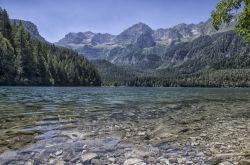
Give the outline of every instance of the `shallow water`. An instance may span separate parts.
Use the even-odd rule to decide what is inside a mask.
[[[95,119],[95,116],[100,115],[103,113],[119,113],[122,111],[128,111],[131,109],[146,110],[157,110],[163,104],[193,103],[209,101],[220,102],[230,102],[235,103],[238,101],[246,101],[250,100],[250,89],[221,89],[189,88],[70,88],[50,87],[46,88],[30,87],[0,87],[0,126],[1,134],[7,131],[25,131],[29,130],[41,132],[59,129],[70,123],[76,127],[77,127],[77,122],[83,118],[89,117]]]
[[[250,89],[223,89],[201,88],[129,88],[125,87],[115,88],[108,87],[92,88],[68,87],[0,87],[0,153],[24,148],[26,146],[32,146],[33,143],[38,143],[44,140],[49,140],[64,131],[85,132],[89,132],[98,130],[103,131],[109,131],[114,129],[115,124],[129,120],[139,122],[143,119],[160,119],[165,112],[169,110],[166,105],[175,107],[174,110],[179,108],[174,105],[191,105],[204,102],[225,104],[229,103],[232,107],[237,106],[239,102],[244,104],[250,102]]]

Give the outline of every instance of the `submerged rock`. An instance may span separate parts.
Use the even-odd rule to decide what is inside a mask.
[[[62,154],[63,152],[64,151],[60,150],[56,152],[55,155],[56,156],[58,156]]]
[[[241,160],[239,163],[239,165],[250,165],[250,159],[243,159],[245,160]]]
[[[143,162],[143,160],[135,158],[130,158],[132,159],[127,159],[124,163],[123,165],[145,165],[147,164]]]
[[[160,159],[160,163],[164,165],[170,165],[170,161],[167,159]]]
[[[226,161],[219,163],[219,165],[233,165],[233,163]]]
[[[82,162],[84,163],[88,163],[89,162],[93,159],[98,157],[99,156],[95,153],[89,153],[82,155],[81,159],[82,157]]]

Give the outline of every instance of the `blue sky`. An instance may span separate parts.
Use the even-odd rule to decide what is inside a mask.
[[[41,35],[51,42],[55,42],[62,38],[67,32],[82,32],[86,31],[101,32],[105,32],[113,34],[118,34],[125,29],[134,24],[140,22],[146,23],[153,29],[170,27],[180,23],[198,23],[206,20],[210,17],[210,13],[215,7],[218,0],[0,0],[0,6],[8,11],[11,18],[21,19],[31,21],[36,24]]]

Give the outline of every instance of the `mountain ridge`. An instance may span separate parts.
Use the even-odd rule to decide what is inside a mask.
[[[249,75],[250,71],[250,47],[245,43],[243,39],[234,32],[231,31],[236,23],[235,21],[229,25],[222,25],[218,32],[213,29],[209,19],[208,21],[197,24],[179,24],[171,28],[152,30],[148,25],[141,23],[136,24],[127,29],[117,36],[104,33],[83,32],[75,33],[69,33],[66,40],[61,41],[68,45],[64,46],[72,48],[85,56],[92,58],[92,62],[100,73],[104,85],[148,86],[185,86],[216,87],[226,86],[239,87],[250,86]],[[31,24],[32,29],[27,24],[23,24],[26,30],[30,33],[33,39],[40,35],[35,25]],[[47,44],[47,46],[54,50],[55,48],[53,44]],[[117,38],[123,41],[121,41],[117,42]],[[51,61],[49,65],[54,65]],[[70,70],[70,67],[65,68]],[[132,34],[139,33],[136,35]]]
[[[155,40],[167,40],[165,34],[158,34],[161,33],[168,33],[172,32],[179,33],[175,35],[179,35],[183,38],[188,37],[193,37],[203,35],[208,35],[216,33],[223,31],[223,29],[232,30],[233,30],[237,21],[235,16],[234,16],[232,21],[229,25],[225,24],[221,25],[221,27],[219,31],[217,31],[212,27],[211,22],[211,18],[204,22],[202,20],[201,22],[197,24],[191,23],[192,24],[181,23],[169,28],[159,28],[154,30],[148,25],[142,22],[139,22],[129,27],[121,32],[117,35],[113,35],[108,33],[95,33],[90,31],[82,32],[76,32],[78,33],[73,32],[69,32],[69,33],[65,35],[65,37],[54,43],[60,45],[60,40],[61,40],[68,37],[66,36],[70,34],[87,33],[91,33],[92,35],[101,34],[105,35],[103,34],[109,35],[114,37],[117,36],[118,38],[118,42],[120,37],[121,39],[124,34],[126,37],[133,37],[135,36],[130,36],[135,34],[136,33],[128,34],[125,33],[131,33],[131,31],[134,31],[140,33],[138,34],[143,33],[142,30],[150,32],[148,33],[153,33],[153,36]],[[178,38],[169,36],[169,38],[173,40]],[[130,39],[132,38],[127,38]]]
[[[159,64],[155,63],[157,67],[140,67],[116,65],[110,63],[109,67],[106,67],[108,62],[99,61],[94,63],[104,79],[108,84],[113,81],[118,84],[127,85],[129,84],[133,86],[145,86],[149,85],[156,86],[177,86],[181,84],[181,86],[196,86],[193,81],[200,86],[209,86],[213,87],[218,86],[246,86],[244,82],[248,82],[249,76],[245,73],[249,73],[250,65],[250,48],[238,34],[233,31],[228,31],[226,32],[219,33],[209,36],[202,36],[197,38],[190,42],[183,42],[172,45],[166,48],[166,53],[160,57]],[[129,78],[125,77],[122,80],[121,75],[129,75],[134,75]],[[230,73],[230,69],[232,73],[236,73],[239,75],[234,75]],[[222,85],[224,80],[227,80],[227,83]],[[241,76],[237,83],[237,76]],[[144,61],[140,59],[139,61],[143,63]],[[242,78],[244,74],[247,78]],[[118,77],[117,81],[114,81],[116,77]],[[216,75],[221,76],[216,78]],[[197,76],[200,80],[198,81]]]
[[[91,60],[104,59],[114,64],[122,65],[126,65],[133,66],[141,68],[157,68],[157,66],[166,52],[166,48],[176,43],[185,42],[190,42],[196,38],[201,36],[210,35],[234,29],[237,20],[235,16],[232,23],[228,25],[223,23],[220,30],[216,31],[211,24],[211,20],[210,19],[204,22],[201,22],[197,24],[188,24],[182,23],[177,25],[170,28],[163,28],[154,30],[150,27],[144,23],[140,22],[131,26],[123,31],[117,35],[113,35],[106,33],[92,33],[91,31],[92,36],[90,37],[82,36],[77,33],[69,33],[62,39],[55,43],[56,45],[65,47],[73,49],[82,54],[87,58]],[[67,39],[68,34],[73,38]],[[84,34],[87,32],[79,32],[79,34]],[[103,42],[95,42],[93,39],[97,40]]]

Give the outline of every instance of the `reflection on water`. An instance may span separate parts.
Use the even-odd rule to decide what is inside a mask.
[[[132,117],[134,121],[144,118],[161,117],[162,112],[169,110],[163,107],[167,105],[190,104],[204,102],[236,103],[237,101],[248,102],[250,99],[250,89],[216,89],[182,88],[94,88],[83,88],[69,87],[65,88],[59,87],[0,87],[0,153],[10,149],[16,149],[40,139],[45,139],[54,136],[57,132],[61,130],[85,129],[93,129],[89,124],[97,123],[102,127],[112,127],[112,121],[122,121]]]

